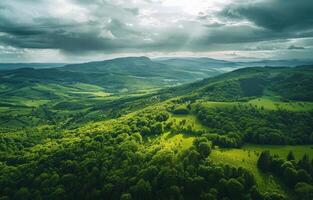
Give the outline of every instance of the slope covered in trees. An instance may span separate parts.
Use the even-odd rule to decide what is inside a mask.
[[[218,152],[223,153],[223,148],[239,148],[250,143],[272,145],[313,145],[313,140],[312,85],[313,73],[312,66],[291,68],[249,68],[236,71],[190,84],[162,90],[151,94],[118,98],[84,98],[74,93],[84,88],[95,93],[99,92],[100,88],[87,83],[72,87],[73,96],[69,95],[69,88],[54,86],[53,94],[63,95],[63,101],[43,102],[37,107],[31,108],[30,113],[16,107],[14,111],[1,113],[0,156],[0,199],[235,199],[259,199],[263,200],[280,199],[308,199],[312,193],[312,155],[306,155],[299,161],[293,161],[293,155],[288,156],[289,161],[280,160],[269,153],[260,154],[259,162],[249,161],[253,169],[222,162],[211,154]],[[259,167],[264,177],[271,179],[273,184],[280,186],[277,190],[265,186],[261,186],[256,172]],[[67,75],[81,72],[65,72],[58,76],[65,85]],[[286,176],[275,172],[284,173],[288,169],[295,176],[285,181]],[[17,120],[16,124],[6,127],[5,123],[10,120],[2,116]],[[268,106],[260,99],[269,99],[274,106]],[[21,73],[16,80],[23,80],[27,73]],[[6,74],[3,78],[12,81],[11,74]],[[31,124],[22,123],[34,120]],[[34,84],[26,81],[22,84]],[[272,173],[277,179],[271,178]],[[21,122],[23,126],[15,125]],[[250,155],[244,159],[249,160]]]

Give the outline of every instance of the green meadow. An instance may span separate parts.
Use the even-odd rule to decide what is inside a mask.
[[[304,111],[313,110],[313,104],[312,102],[294,101],[285,102],[274,100],[268,97],[263,97],[265,98],[257,98],[249,101],[248,103],[259,108],[262,108],[272,110],[283,109],[293,111]]]

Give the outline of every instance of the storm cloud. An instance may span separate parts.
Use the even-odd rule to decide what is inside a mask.
[[[57,0],[53,1],[43,0],[1,0],[0,5],[0,58],[10,61],[14,59],[14,54],[16,54],[15,60],[32,59],[31,54],[42,55],[48,52],[65,60],[92,55],[99,55],[104,56],[118,54],[149,54],[166,55],[173,54],[177,55],[188,52],[195,55],[200,54],[219,52],[223,55],[249,54],[249,52],[262,51],[266,50],[270,54],[282,55],[278,50],[286,51],[286,56],[292,55],[290,50],[303,50],[303,57],[307,57],[309,51],[312,51],[313,25],[313,17],[310,13],[313,9],[313,2],[309,0],[264,0],[246,1],[238,0],[216,1],[196,0],[192,1],[184,0],[118,0],[114,1],[104,0]],[[277,44],[275,48],[269,47],[273,43]],[[297,52],[296,57],[302,56]],[[238,52],[233,54],[229,53],[234,51]],[[50,55],[44,55],[45,59]]]
[[[308,30],[312,29],[313,19],[312,11],[313,9],[313,1],[309,0],[264,0],[262,1],[256,1],[256,3],[251,2],[245,3],[233,4],[226,7],[222,12],[223,15],[229,18],[237,19],[241,20],[246,19],[252,22],[257,26],[261,27],[275,31],[301,31]]]

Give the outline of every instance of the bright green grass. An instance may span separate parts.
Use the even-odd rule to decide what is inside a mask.
[[[177,114],[173,115],[172,113],[171,118],[171,119],[176,121],[177,124],[179,124],[182,120],[186,120],[186,124],[185,124],[186,126],[190,125],[191,126],[196,130],[208,130],[208,128],[200,123],[200,122],[197,118],[196,116],[192,115],[175,115]]]
[[[284,146],[278,145],[247,145],[242,148],[245,150],[255,151],[255,152],[259,153],[265,150],[269,150],[271,153],[272,154],[276,154],[279,156],[283,158],[286,158],[289,152],[291,151],[294,153],[295,157],[297,160],[301,159],[304,154],[306,154],[310,156],[310,158],[313,158],[313,145],[302,145],[292,146],[288,145]]]
[[[191,147],[193,143],[194,137],[190,136],[187,136],[183,134],[176,134],[164,133],[160,138],[160,144],[162,149],[172,149],[179,148],[180,150],[184,150],[189,148]]]
[[[193,144],[195,137],[182,134],[173,134],[169,132],[168,132],[159,136],[151,137],[149,137],[145,143],[145,151],[153,152],[158,151],[172,151],[177,153],[181,153],[185,150],[190,148]]]
[[[222,107],[232,106],[240,104],[237,102],[221,102],[207,101],[203,102],[205,101],[199,101],[200,104],[206,108]]]
[[[296,159],[300,159],[305,153],[309,155],[312,159],[313,155],[313,150],[312,146],[302,145],[304,146],[288,146],[266,145],[247,145],[239,149],[217,149],[213,150],[210,156],[214,161],[225,164],[229,164],[238,167],[242,167],[247,169],[251,171],[255,176],[257,183],[262,191],[282,191],[290,196],[293,196],[287,188],[283,185],[274,177],[270,175],[262,173],[263,172],[259,171],[256,165],[258,157],[261,151],[268,150],[273,154],[276,154],[285,159],[287,155],[290,151],[293,151]]]
[[[244,103],[242,102],[220,102],[204,101],[206,102],[201,101],[197,102],[199,103],[206,108],[222,107],[240,105],[247,105],[257,106],[255,107],[271,110],[283,109],[293,111],[306,111],[313,110],[313,102],[309,102],[295,101],[285,102],[279,101],[279,99],[275,97],[265,97],[261,98],[253,99],[249,101]]]
[[[265,97],[264,98],[260,98],[254,99],[248,102],[250,104],[259,108],[269,109],[270,110],[283,109],[293,111],[302,111],[313,110],[313,103],[311,102],[289,102],[273,101],[272,99]]]

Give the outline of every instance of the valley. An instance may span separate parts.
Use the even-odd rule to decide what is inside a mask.
[[[99,63],[76,67],[72,65],[59,68],[43,69],[19,69],[0,72],[0,189],[1,199],[72,199],[76,198],[91,199],[153,199],[156,194],[158,199],[195,199],[217,199],[296,199],[299,194],[302,199],[309,198],[312,193],[313,159],[313,66],[283,67],[253,67],[240,69],[203,79],[206,74],[192,78],[180,70],[171,72],[157,64],[150,65],[151,60],[144,58],[130,58],[130,63],[135,71],[127,70],[116,64],[116,60],[110,61],[103,68],[99,68]],[[267,156],[267,168],[263,168],[261,155]],[[295,176],[287,180],[284,175],[289,169]],[[152,67],[147,73],[140,69],[140,65]],[[176,77],[175,83],[164,81]],[[107,72],[111,66],[115,74]],[[180,62],[176,60],[170,63],[176,65]],[[121,59],[118,63],[127,61]]]

